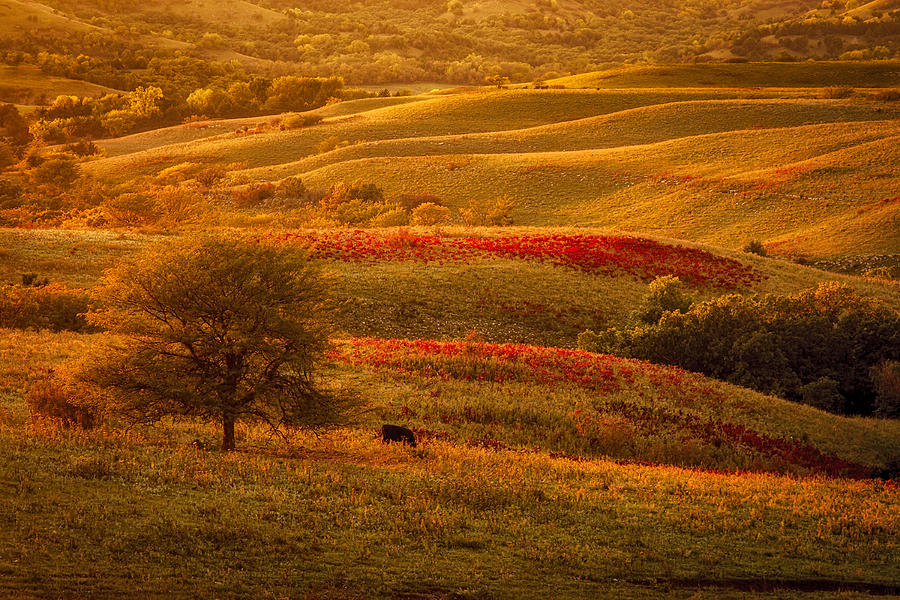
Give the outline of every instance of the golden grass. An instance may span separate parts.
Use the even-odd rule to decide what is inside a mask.
[[[513,216],[517,224],[597,226],[740,247],[753,237],[771,244],[774,251],[821,256],[856,252],[896,253],[900,242],[896,237],[897,203],[870,205],[900,195],[896,161],[897,105],[857,99],[831,100],[810,98],[810,89],[778,90],[710,89],[545,90],[474,90],[441,95],[362,100],[329,106],[315,112],[327,118],[321,124],[299,130],[270,130],[254,135],[227,132],[249,120],[212,122],[207,129],[184,126],[103,142],[109,157],[84,164],[88,172],[113,181],[131,180],[183,162],[210,163],[246,167],[229,175],[232,184],[300,175],[308,187],[326,188],[339,181],[377,183],[390,195],[429,192],[445,198],[456,213],[472,199],[485,200],[508,194],[519,205]],[[316,153],[325,139],[351,144],[330,152]]]
[[[897,69],[900,62],[894,61],[824,61],[791,63],[779,62],[657,65],[616,67],[604,70],[554,79],[548,83],[574,88],[692,87],[744,87],[748,86],[777,88],[846,86],[864,88],[897,86]]]
[[[183,162],[245,163],[250,168],[295,161],[315,153],[321,141],[334,137],[352,144],[372,140],[490,132],[526,128],[612,113],[633,108],[668,102],[722,98],[771,97],[771,93],[736,90],[656,90],[591,91],[571,90],[478,90],[458,94],[418,97],[422,101],[410,101],[399,104],[394,97],[383,103],[365,103],[363,108],[395,103],[363,112],[338,115],[316,126],[299,130],[270,132],[258,135],[234,135],[199,142],[178,143],[100,160],[84,165],[90,173],[115,181],[121,181]],[[339,104],[321,109],[323,115],[341,111]],[[348,108],[355,110],[351,101]]]
[[[514,222],[525,225],[577,225],[610,228],[706,242],[736,248],[753,238],[768,240],[801,235],[832,217],[834,225],[855,217],[864,203],[898,195],[896,137],[900,131],[896,121],[828,124],[713,134],[623,148],[549,153],[457,155],[358,159],[299,174],[310,187],[326,187],[335,181],[375,181],[384,186],[387,195],[427,192],[443,197],[457,211],[472,198],[487,199],[505,194],[517,201]],[[828,236],[813,248],[799,247],[801,251],[831,254],[858,252],[862,243],[869,252],[896,253],[900,248],[900,240],[887,228],[874,237],[863,241],[852,236]],[[890,223],[900,205],[891,201],[881,207]],[[844,161],[851,155],[868,158],[849,168]]]
[[[239,426],[240,452],[228,454],[194,449],[193,439],[215,444],[217,428],[194,421],[167,421],[151,428],[67,431],[39,421],[31,423],[15,386],[2,385],[0,395],[0,497],[9,518],[0,535],[0,551],[9,559],[0,573],[0,594],[22,597],[238,597],[396,598],[398,594],[444,597],[454,593],[501,598],[544,598],[548,587],[566,598],[740,598],[775,589],[784,598],[855,598],[896,589],[900,507],[894,486],[883,482],[789,477],[761,474],[714,474],[663,466],[624,465],[598,459],[573,462],[535,449],[488,450],[457,442],[430,441],[417,450],[377,443],[370,425],[384,413],[370,414],[366,423],[320,436],[292,431],[281,441],[254,425]],[[4,375],[32,361],[51,362],[82,352],[89,337],[0,331]],[[382,410],[426,406],[435,390],[462,400],[466,387],[411,381],[398,385],[355,369],[340,376],[372,388],[368,400]],[[822,415],[807,423],[765,413],[778,402],[762,401],[759,418],[827,440],[830,426],[869,428],[866,423]],[[468,384],[480,399],[509,405],[509,391]]]
[[[15,66],[0,65],[0,102],[26,103],[35,102],[40,96],[44,96],[47,101],[51,101],[60,95],[69,95],[98,97],[110,93],[116,93],[118,90],[83,81],[48,75],[42,72],[39,68],[29,65]]]
[[[597,149],[640,145],[705,134],[750,129],[779,128],[840,121],[873,121],[900,117],[900,106],[883,107],[870,103],[835,100],[802,100],[735,99],[674,102],[624,110],[616,113],[517,130],[444,136],[434,136],[363,142],[293,162],[247,170],[240,176],[264,179],[276,179],[348,160],[386,156],[437,156],[449,154],[471,154],[524,153]]]

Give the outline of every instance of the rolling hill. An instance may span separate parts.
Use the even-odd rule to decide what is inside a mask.
[[[517,203],[512,215],[515,224],[602,227],[701,241],[734,248],[756,237],[782,253],[823,257],[847,253],[895,254],[900,248],[896,233],[899,189],[896,152],[898,104],[862,97],[843,99],[818,98],[810,89],[638,88],[607,90],[498,90],[366,100],[338,104],[312,112],[325,119],[316,126],[285,130],[271,125],[244,131],[259,120],[235,120],[186,125],[99,143],[109,156],[85,164],[86,171],[108,181],[123,182],[184,163],[228,165],[232,185],[300,176],[308,187],[326,189],[338,182],[370,182],[383,187],[388,198],[411,193],[437,194],[456,214],[470,202],[507,196]]]
[[[224,454],[201,449],[218,434],[211,426],[185,419],[137,429],[62,430],[44,421],[31,422],[20,392],[24,365],[51,366],[92,347],[91,336],[4,331],[0,331],[0,470],[9,520],[0,547],[15,566],[0,572],[0,590],[27,597],[82,595],[109,598],[137,591],[151,596],[236,598],[245,594],[307,592],[324,598],[396,597],[398,593],[442,597],[465,587],[467,594],[512,598],[540,598],[548,585],[571,598],[692,596],[750,598],[766,591],[797,599],[896,594],[897,497],[892,482],[833,478],[829,472],[852,474],[864,464],[879,465],[897,450],[897,424],[837,417],[677,371],[601,356],[525,347],[361,339],[343,341],[329,376],[346,390],[365,390],[366,421],[318,436],[290,430],[277,444],[261,426],[240,427],[241,452]],[[389,418],[417,428],[420,448],[384,446],[373,439],[371,425]],[[700,466],[689,469],[654,463],[663,462]],[[772,544],[790,538],[789,550]]]
[[[342,307],[340,325],[350,335],[387,338],[460,339],[475,330],[489,342],[575,347],[577,335],[587,328],[623,327],[648,291],[648,282],[658,274],[676,274],[689,284],[689,294],[701,301],[726,293],[795,293],[829,280],[845,283],[861,294],[900,307],[900,291],[896,283],[829,273],[788,262],[674,240],[636,238],[590,229],[511,228],[454,228],[437,235],[428,228],[405,230],[290,232],[281,243],[315,244],[329,271],[338,278],[335,293]],[[0,250],[5,258],[0,281],[18,284],[22,273],[35,273],[56,283],[75,288],[94,287],[104,269],[160,237],[106,232],[0,230]],[[601,260],[603,267],[560,264],[558,258],[537,250],[550,241],[548,235],[572,250],[579,248],[583,235],[593,236],[602,246],[585,255]],[[333,255],[322,252],[331,247],[354,247],[354,255]],[[608,243],[633,243],[638,244],[607,253]],[[633,251],[645,257],[640,268],[629,257]],[[519,248],[531,258],[517,258],[511,251]],[[659,271],[647,269],[655,263]],[[433,254],[415,254],[427,250]]]

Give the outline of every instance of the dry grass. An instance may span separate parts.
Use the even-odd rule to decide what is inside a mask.
[[[470,393],[483,409],[510,407],[510,389],[413,378],[400,382],[355,367],[335,374],[352,386],[365,386],[374,411],[360,427],[334,431],[322,437],[292,431],[285,441],[274,440],[263,429],[248,424],[238,428],[242,451],[228,455],[193,448],[194,438],[215,445],[216,427],[181,420],[143,429],[64,430],[42,421],[31,423],[16,385],[0,387],[0,478],[7,483],[0,491],[8,518],[0,543],[6,567],[0,573],[0,593],[20,597],[258,597],[395,598],[399,596],[541,598],[549,586],[566,598],[752,597],[756,592],[776,590],[784,598],[852,598],[896,591],[899,522],[896,489],[882,482],[787,477],[764,474],[714,474],[663,466],[623,465],[600,459],[572,461],[529,446],[495,451],[464,443],[471,433],[462,428],[451,441],[430,440],[417,450],[378,444],[368,423],[406,407],[419,412],[436,401],[432,392],[446,394],[449,412]],[[0,331],[6,376],[34,360],[46,364],[82,352],[89,337]],[[875,432],[869,424],[820,414],[807,424],[768,414],[777,402],[765,400],[756,419],[826,440],[830,428]],[[579,401],[579,396],[523,386],[523,409],[549,391],[552,404]],[[746,392],[738,392],[721,410],[734,410]],[[524,431],[540,434],[540,429],[527,424]]]
[[[846,86],[864,88],[887,87],[896,86],[898,61],[842,62],[817,61],[793,63],[777,62],[764,63],[685,64],[615,67],[610,69],[555,79],[548,83],[574,88],[688,87],[744,87],[748,86],[778,88]]]

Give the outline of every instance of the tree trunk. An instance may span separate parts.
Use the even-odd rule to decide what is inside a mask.
[[[223,418],[223,436],[222,451],[230,451],[235,449],[234,424],[234,419],[228,415]]]

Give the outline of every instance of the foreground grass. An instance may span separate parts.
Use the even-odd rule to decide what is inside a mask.
[[[721,597],[749,590],[780,590],[783,597],[854,597],[837,590],[896,591],[898,510],[897,491],[880,483],[789,479],[763,475],[726,476],[597,462],[587,464],[509,452],[494,452],[436,443],[419,452],[376,444],[368,432],[349,432],[318,439],[296,435],[288,448],[249,450],[229,456],[171,446],[164,431],[154,440],[104,433],[76,437],[47,429],[0,429],[5,524],[0,547],[0,589],[21,598],[135,595],[172,598],[311,597],[542,598],[550,587],[563,597]]]
[[[713,474],[670,467],[617,464],[603,459],[569,460],[523,445],[497,450],[472,446],[465,428],[446,441],[431,437],[417,450],[377,443],[372,425],[405,405],[421,411],[430,402],[452,412],[463,397],[454,384],[412,379],[404,383],[356,368],[344,371],[341,385],[367,390],[369,407],[360,427],[338,430],[321,437],[291,431],[283,441],[252,425],[239,428],[241,452],[226,454],[193,448],[194,438],[215,443],[217,428],[195,422],[165,422],[152,428],[74,432],[30,420],[20,394],[27,366],[48,365],[87,349],[90,337],[2,331],[0,382],[0,497],[4,527],[0,536],[0,594],[26,598],[65,597],[231,598],[252,597],[395,598],[544,598],[548,588],[566,598],[722,598],[775,590],[780,597],[856,597],[897,592],[900,521],[900,501],[893,483],[753,474]],[[509,389],[482,390],[468,383],[482,404],[520,398]],[[550,393],[549,406],[571,395]]]

